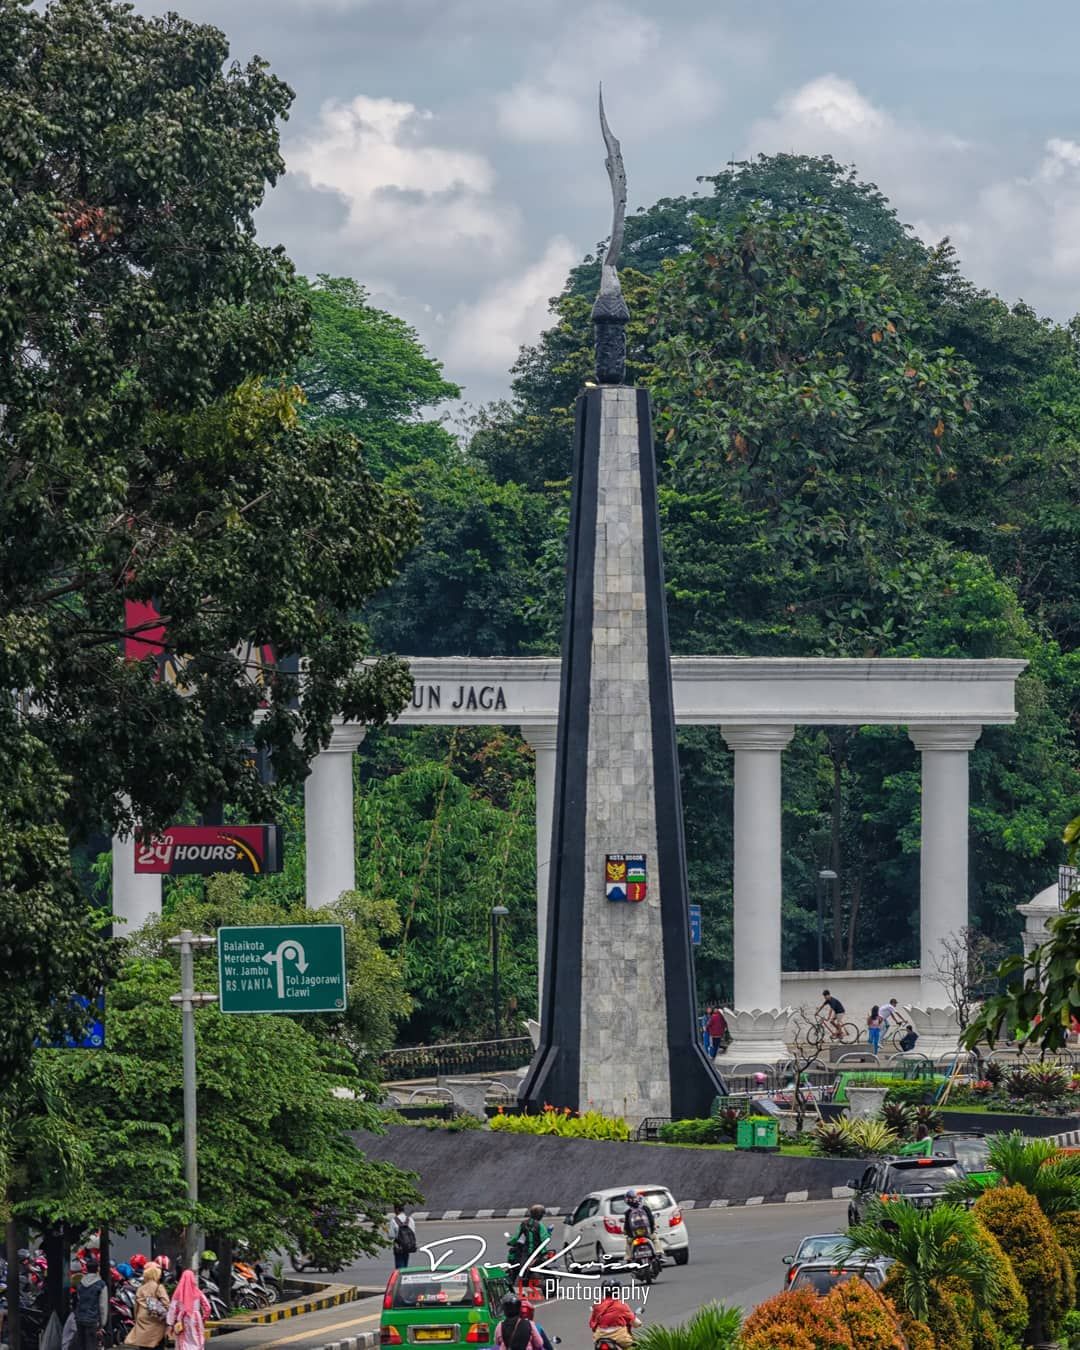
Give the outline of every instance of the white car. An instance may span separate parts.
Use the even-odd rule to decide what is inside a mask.
[[[627,1206],[625,1197],[628,1190],[636,1191],[653,1214],[655,1221],[654,1241],[659,1251],[670,1257],[678,1265],[686,1265],[690,1258],[689,1236],[682,1214],[669,1189],[658,1185],[634,1185],[595,1191],[586,1196],[563,1224],[563,1250],[577,1239],[577,1244],[565,1259],[569,1263],[587,1263],[607,1255],[624,1255],[626,1250],[623,1223]]]

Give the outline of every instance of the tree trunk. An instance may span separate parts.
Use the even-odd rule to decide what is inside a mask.
[[[6,1226],[6,1252],[8,1271],[7,1317],[6,1333],[9,1350],[21,1350],[20,1281],[21,1270],[18,1255],[20,1245],[18,1225],[14,1220],[9,1220]]]
[[[227,1308],[232,1306],[233,1265],[234,1247],[231,1237],[221,1237],[217,1242],[215,1248],[218,1254],[219,1259],[220,1281],[219,1279],[221,1297]]]
[[[100,1234],[99,1258],[100,1262],[100,1275],[105,1282],[109,1297],[109,1305],[106,1312],[105,1335],[105,1343],[110,1344],[109,1329],[112,1314],[111,1307],[112,1284],[110,1276],[111,1266],[110,1233],[107,1225],[103,1225]]]
[[[46,1321],[51,1314],[55,1312],[62,1325],[66,1317],[64,1293],[64,1232],[60,1225],[43,1234],[43,1247],[47,1262],[45,1293]]]
[[[861,868],[855,874],[852,880],[850,896],[850,909],[848,925],[846,969],[855,970],[855,940],[858,914],[861,902],[863,879]]]
[[[838,875],[831,883],[833,904],[833,969],[842,969],[844,954],[844,935],[842,893],[840,879],[840,838],[842,822],[842,773],[846,748],[843,731],[838,736],[830,730],[829,739],[829,750],[833,771],[832,796],[830,818],[830,869]]]

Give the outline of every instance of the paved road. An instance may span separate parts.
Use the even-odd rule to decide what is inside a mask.
[[[784,1270],[781,1257],[793,1250],[799,1238],[807,1233],[841,1231],[846,1225],[846,1202],[817,1202],[688,1212],[686,1216],[691,1235],[692,1257],[688,1267],[666,1267],[657,1284],[647,1292],[644,1317],[649,1324],[678,1322],[703,1303],[716,1300],[749,1309],[781,1288]],[[378,1327],[380,1302],[373,1299],[267,1327],[221,1338],[220,1350],[272,1350],[307,1350]],[[588,1344],[587,1327],[589,1300],[557,1299],[544,1305],[540,1318],[549,1335],[559,1335],[569,1350]],[[486,1239],[489,1259],[502,1259],[505,1249],[503,1233],[514,1225],[508,1220],[419,1223],[419,1238],[422,1243],[472,1232]],[[392,1263],[387,1257],[362,1260],[333,1278],[371,1288],[383,1285]],[[556,1223],[556,1238],[561,1235],[561,1224]],[[574,1286],[587,1287],[585,1281],[576,1281]]]

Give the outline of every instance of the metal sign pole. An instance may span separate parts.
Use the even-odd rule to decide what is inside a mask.
[[[182,1014],[183,1103],[185,1176],[188,1198],[192,1211],[192,1219],[186,1230],[184,1256],[185,1266],[194,1272],[198,1271],[202,1242],[195,1214],[198,1202],[197,1125],[197,1094],[194,1008],[216,1001],[217,995],[195,992],[193,952],[215,946],[216,938],[212,936],[197,936],[185,929],[176,937],[169,939],[169,945],[180,948],[181,993],[170,997],[170,1001],[180,1005]]]

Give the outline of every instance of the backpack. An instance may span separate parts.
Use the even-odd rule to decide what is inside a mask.
[[[85,1277],[80,1281],[76,1294],[75,1320],[78,1327],[100,1328],[100,1293],[103,1283],[98,1276],[89,1282]]]
[[[631,1237],[648,1236],[652,1230],[649,1219],[642,1206],[635,1206],[629,1210],[627,1223]]]
[[[399,1221],[399,1226],[393,1245],[396,1251],[403,1254],[411,1254],[417,1250],[416,1236],[411,1226],[406,1222]]]
[[[532,1323],[523,1316],[518,1318],[509,1318],[504,1320],[501,1327],[503,1343],[507,1350],[527,1350],[532,1338]]]

